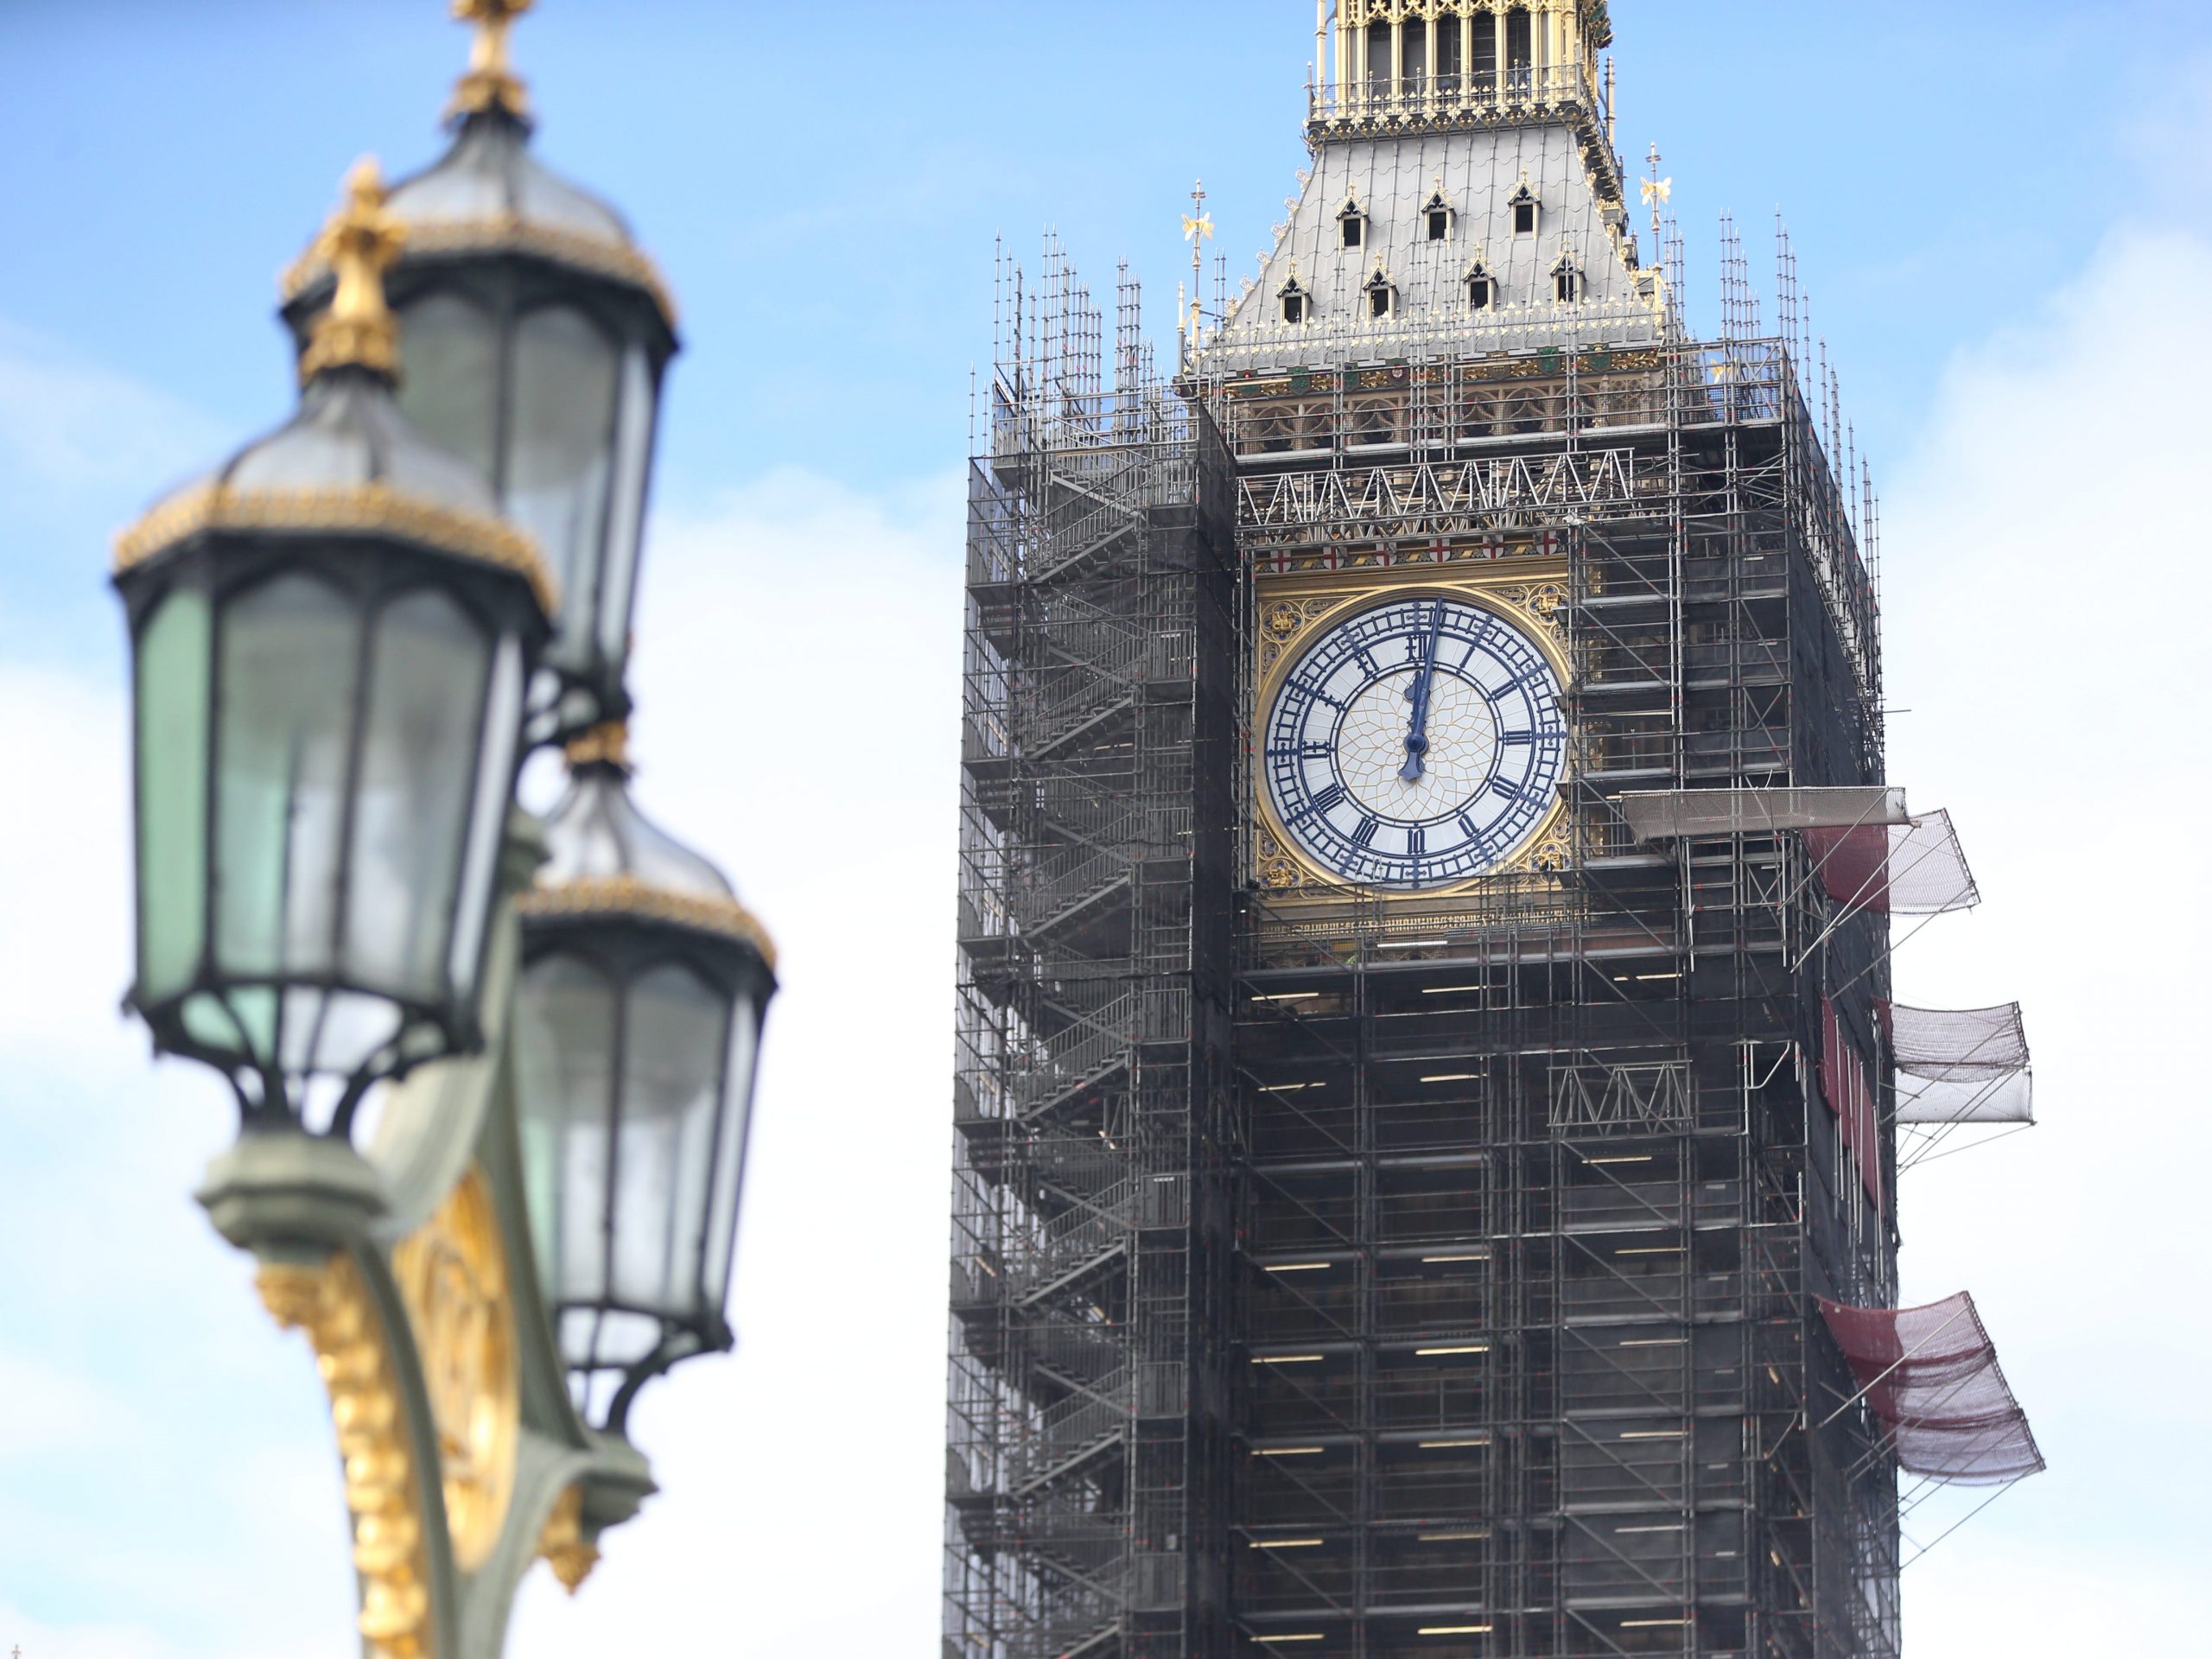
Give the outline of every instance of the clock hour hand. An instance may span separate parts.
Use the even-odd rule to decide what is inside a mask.
[[[1429,747],[1427,730],[1436,658],[1440,644],[1444,607],[1440,600],[1435,604],[1421,664],[1414,680],[1406,693],[1413,709],[1405,744],[1408,758],[1399,774],[1402,781],[1410,784],[1421,782],[1425,774],[1425,758]]]

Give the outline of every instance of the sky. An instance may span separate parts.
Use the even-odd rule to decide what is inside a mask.
[[[557,1659],[645,1649],[858,1658],[931,1650],[938,1570],[963,467],[970,371],[989,360],[994,238],[1026,254],[1055,226],[1100,292],[1128,258],[1163,322],[1186,261],[1178,217],[1202,177],[1235,285],[1294,188],[1311,14],[1301,0],[772,6],[691,0],[547,0],[516,32],[548,161],[621,204],[682,300],[686,348],[671,379],[639,630],[640,802],[729,869],[784,944],[733,1305],[741,1347],[649,1389],[632,1422],[664,1489],[573,1603],[540,1573],[518,1606],[515,1648]],[[2196,505],[2212,296],[2212,14],[2196,3],[1618,1],[1623,146],[1634,163],[1656,142],[1688,239],[1693,320],[1714,320],[1718,215],[1745,225],[1757,276],[1778,207],[1884,494],[1892,777],[1955,815],[1986,902],[1929,925],[1899,954],[1900,999],[1936,1007],[2024,1001],[2044,1123],[2032,1133],[1909,1173],[1901,1194],[1909,1299],[1974,1289],[2051,1462],[1906,1574],[1912,1659],[2202,1651],[2212,1603],[2201,1493],[2212,1480],[2198,1186],[2212,1151],[2192,1036],[2208,893],[2193,836],[2211,804],[2202,677],[2212,549]],[[0,1],[0,714],[22,781],[0,799],[0,1644],[35,1659],[329,1659],[352,1651],[345,1529],[324,1400],[302,1342],[276,1331],[188,1195],[233,1128],[219,1089],[181,1064],[156,1065],[117,1011],[129,955],[120,626],[105,578],[107,537],[167,486],[283,418],[292,392],[272,285],[365,150],[397,172],[424,163],[464,41],[435,0]],[[834,776],[821,763],[823,730],[862,734]]]

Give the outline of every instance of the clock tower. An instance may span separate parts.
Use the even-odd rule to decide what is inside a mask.
[[[1793,320],[1762,336],[1732,283],[1723,338],[1692,338],[1660,246],[1663,181],[1630,181],[1614,148],[1604,0],[1342,0],[1322,12],[1301,190],[1253,281],[1179,323],[1175,368],[1156,374],[1126,278],[1109,321],[1052,246],[1040,282],[1003,264],[988,446],[970,484],[945,1659],[1528,1659],[1655,1654],[1726,1659],[1896,1659],[1897,1468],[1821,1320],[1821,1300],[1894,1305],[1891,1133],[1837,1080],[1882,1090],[1886,913],[1835,893],[1802,825],[1885,801],[1878,618],[1860,503]],[[1734,802],[1717,821],[1649,802]]]

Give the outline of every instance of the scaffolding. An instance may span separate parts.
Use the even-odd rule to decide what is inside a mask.
[[[1219,1412],[1205,1383],[1219,1374],[1229,1256],[1218,1135],[1228,1115],[1235,576],[1230,475],[1203,415],[1170,394],[1142,341],[1138,288],[1123,273],[1108,385],[1102,319],[1056,244],[1046,245],[1041,293],[1001,258],[998,365],[988,390],[988,443],[971,467],[965,676],[946,1653],[1015,1659],[1113,1653],[1166,1658],[1203,1650],[1189,1615],[1221,1528]]]

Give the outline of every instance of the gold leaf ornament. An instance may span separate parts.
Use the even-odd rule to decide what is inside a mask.
[[[456,1563],[464,1573],[480,1569],[497,1546],[512,1497],[520,1423],[519,1379],[513,1313],[496,1211],[482,1173],[472,1168],[425,1224],[394,1249],[392,1266],[415,1336],[438,1439],[443,1497]]]
[[[264,1304],[281,1326],[307,1333],[329,1396],[344,1473],[346,1499],[353,1521],[355,1564],[362,1582],[358,1626],[373,1659],[426,1659],[429,1604],[415,1471],[402,1426],[397,1382],[382,1327],[358,1266],[342,1251],[317,1265],[264,1263],[256,1278]]]

